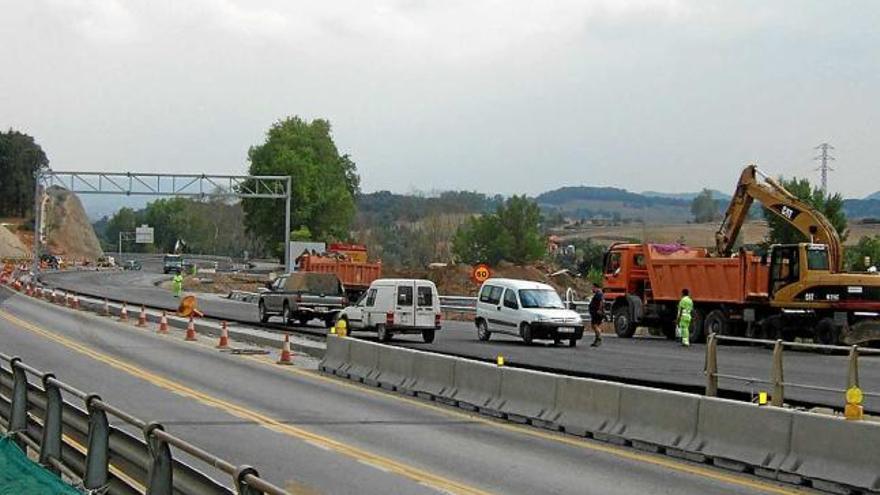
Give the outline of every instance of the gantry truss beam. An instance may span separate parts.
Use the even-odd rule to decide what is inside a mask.
[[[288,197],[288,185],[290,178],[286,176],[250,176],[195,174],[168,174],[152,173],[57,171],[49,170],[42,172],[41,177],[46,186],[59,186],[79,194],[108,194],[194,197],[223,197],[284,199]]]

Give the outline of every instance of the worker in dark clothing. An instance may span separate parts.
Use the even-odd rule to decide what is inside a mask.
[[[591,320],[591,327],[596,337],[590,347],[598,347],[602,341],[602,330],[601,326],[604,320],[605,314],[604,295],[600,286],[594,285],[593,288],[593,296],[590,301],[588,309]]]

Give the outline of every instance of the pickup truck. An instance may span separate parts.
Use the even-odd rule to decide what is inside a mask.
[[[314,319],[321,319],[328,329],[335,324],[337,316],[347,302],[343,286],[335,274],[328,273],[294,272],[279,277],[267,285],[267,289],[260,293],[258,305],[260,322],[267,323],[272,316],[281,316],[286,324],[290,325],[295,322],[302,326]]]
[[[163,258],[163,273],[166,274],[172,273],[179,274],[183,271],[184,261],[181,255],[167,254]]]

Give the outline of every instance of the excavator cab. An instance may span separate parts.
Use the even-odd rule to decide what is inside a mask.
[[[772,245],[770,251],[770,259],[769,294],[773,297],[778,291],[793,284],[807,283],[813,273],[820,272],[824,274],[830,273],[830,263],[827,246],[819,244],[800,243],[802,244],[778,245]]]

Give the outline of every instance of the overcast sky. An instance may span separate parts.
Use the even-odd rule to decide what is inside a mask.
[[[830,189],[858,198],[880,189],[877,155],[880,131],[880,2],[605,0],[596,1],[380,0],[293,1],[175,0],[0,0],[0,124],[35,135],[56,169],[230,173],[245,172],[247,147],[262,141],[270,123],[289,114],[331,120],[337,146],[357,162],[365,192],[386,189],[403,192],[461,188],[493,193],[535,193],[565,185],[613,185],[633,190],[692,191],[707,186],[729,192],[745,162],[756,160],[768,173],[817,177],[814,146],[827,140],[837,148]]]

